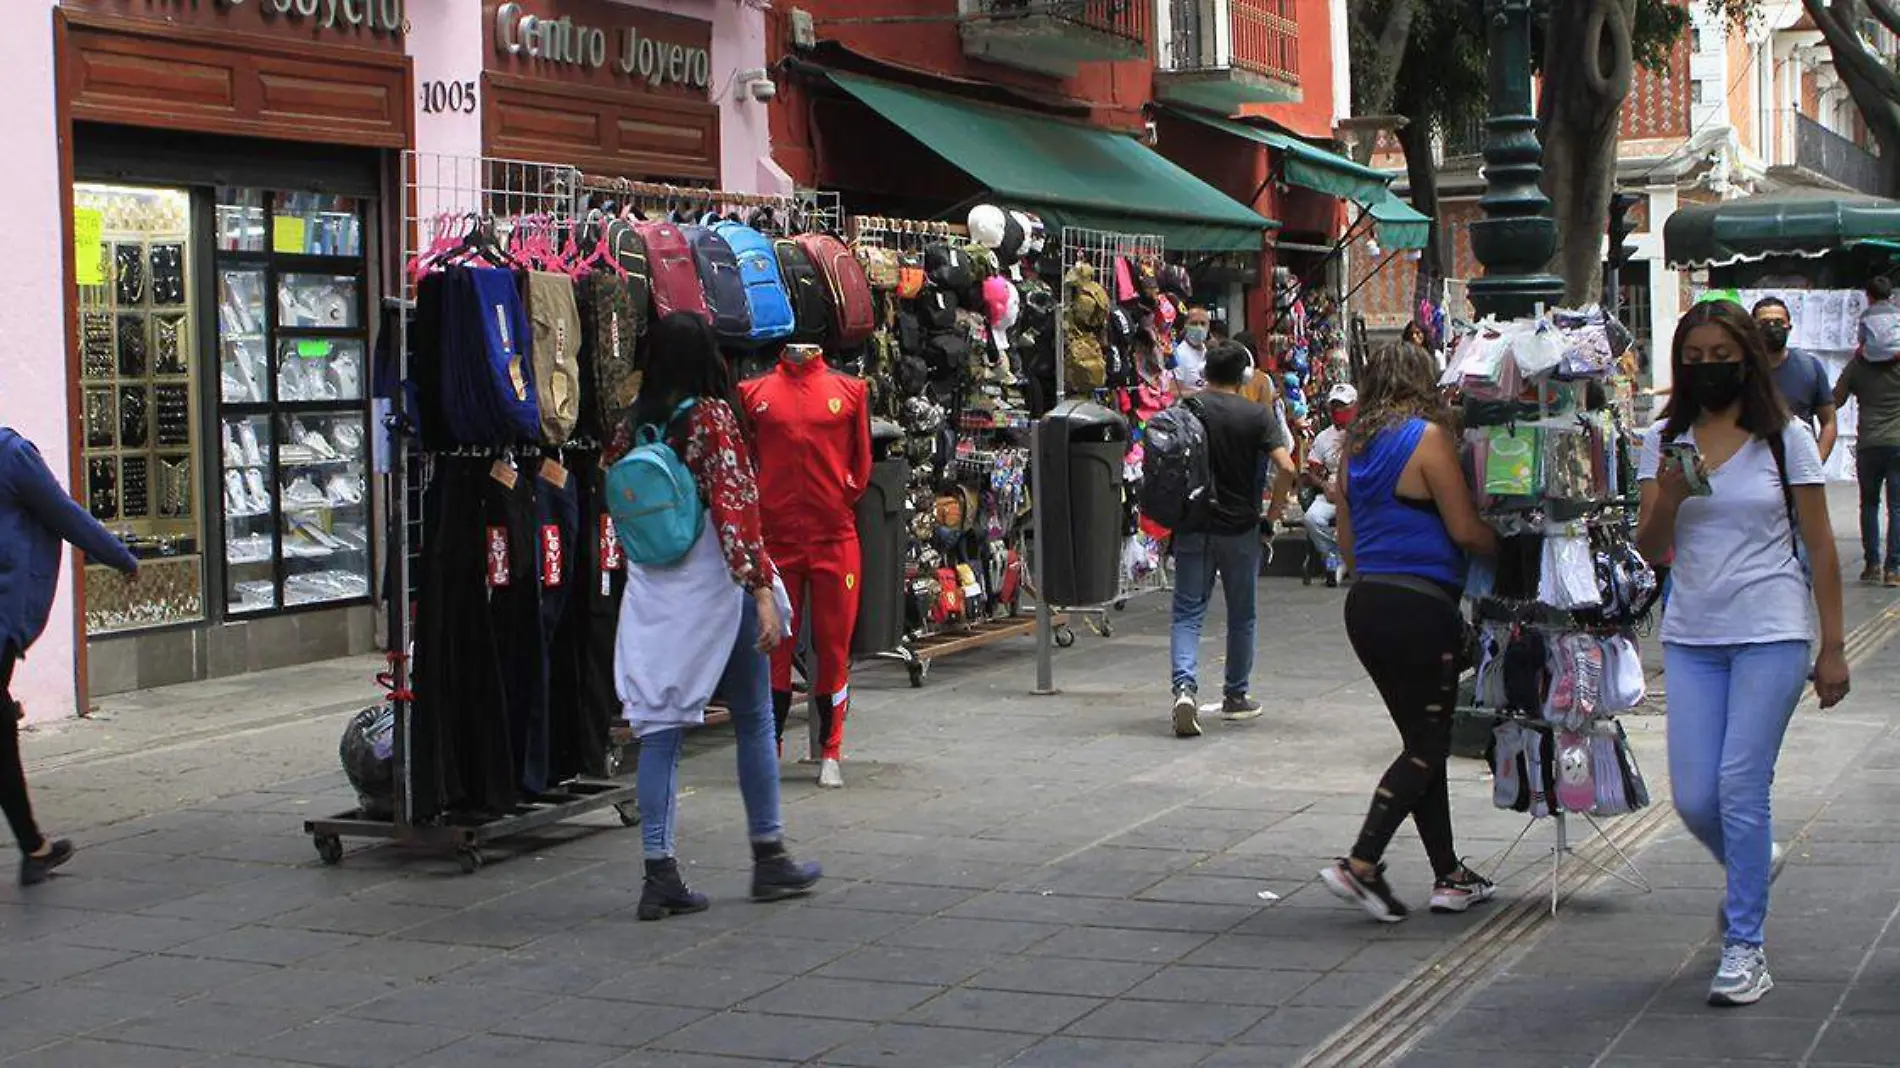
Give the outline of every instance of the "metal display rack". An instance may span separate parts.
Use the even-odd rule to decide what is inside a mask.
[[[1043,586],[1040,547],[1045,544],[1041,508],[1035,512],[1033,536],[1037,551],[1032,571],[1037,600],[1036,626],[1037,640],[1037,694],[1054,694],[1053,647],[1068,648],[1074,644],[1074,633],[1057,619],[1073,615],[1084,620],[1092,631],[1105,638],[1114,635],[1109,611],[1122,611],[1131,598],[1172,589],[1172,568],[1165,554],[1154,569],[1138,577],[1123,572],[1116,597],[1105,604],[1078,606],[1048,606],[1040,592]],[[1067,274],[1073,267],[1086,263],[1105,287],[1114,285],[1114,267],[1117,260],[1160,262],[1165,253],[1165,238],[1150,234],[1132,234],[1064,226],[1060,236],[1060,260],[1063,272],[1057,323],[1065,321],[1070,302]],[[1066,338],[1063,330],[1057,328],[1056,395],[1058,402],[1064,397],[1066,372]],[[1042,485],[1040,424],[1032,430],[1032,483]]]
[[[455,852],[464,872],[473,872],[484,864],[483,845],[608,807],[615,808],[625,826],[639,821],[633,786],[578,776],[498,814],[451,814],[420,821],[415,818],[413,770],[410,759],[414,710],[410,661],[414,641],[413,580],[422,540],[420,496],[434,459],[411,441],[412,430],[391,414],[387,468],[380,474],[385,491],[392,590],[401,592],[387,599],[391,670],[383,679],[395,712],[392,759],[395,773],[392,814],[380,819],[358,809],[303,824],[326,865],[343,859],[342,838],[369,838]],[[401,166],[403,269],[392,301],[400,310],[394,347],[401,381],[409,380],[408,341],[417,280],[409,270],[437,225],[488,220],[503,238],[525,216],[536,216],[543,225],[562,227],[574,220],[582,176],[575,167],[483,157],[461,157],[406,151]]]

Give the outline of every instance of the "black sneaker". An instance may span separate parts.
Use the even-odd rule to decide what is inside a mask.
[[[822,867],[815,863],[801,863],[792,858],[781,842],[753,843],[754,867],[751,895],[755,901],[776,901],[801,896],[809,892],[822,878]]]
[[[1321,871],[1321,877],[1327,887],[1337,896],[1362,908],[1377,921],[1388,924],[1401,922],[1408,916],[1409,910],[1393,893],[1384,877],[1385,865],[1379,865],[1376,874],[1369,878],[1356,875],[1348,860],[1340,857],[1333,866]]]
[[[1176,689],[1172,709],[1172,723],[1175,736],[1179,738],[1192,738],[1201,736],[1203,732],[1198,719],[1198,696],[1196,691],[1184,686]]]
[[[1237,695],[1227,695],[1223,701],[1221,713],[1222,719],[1228,722],[1243,722],[1259,718],[1263,713],[1262,705],[1245,693]]]
[[[1434,886],[1430,906],[1431,912],[1443,914],[1465,912],[1474,905],[1489,901],[1495,896],[1496,888],[1494,883],[1472,870],[1468,865],[1461,863],[1460,870],[1449,877],[1437,880]]]
[[[46,881],[54,870],[70,860],[76,850],[70,840],[62,839],[50,842],[47,853],[41,856],[22,856],[19,879],[22,886],[33,885]]]

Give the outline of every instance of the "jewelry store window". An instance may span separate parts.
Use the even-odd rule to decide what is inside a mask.
[[[188,189],[81,183],[74,188],[79,306],[83,481],[79,495],[90,512],[129,545],[142,562],[137,577],[129,579],[102,565],[85,568],[87,633],[97,635],[199,621],[205,618],[204,516],[198,498],[198,376],[191,234],[192,198]]]
[[[372,561],[366,390],[369,362],[364,237],[366,201],[347,196],[227,188],[216,190],[215,265],[219,365],[217,419],[222,472],[217,491],[224,550],[224,614],[228,618],[369,599]]]

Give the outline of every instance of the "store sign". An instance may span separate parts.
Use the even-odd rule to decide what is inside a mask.
[[[584,4],[559,0],[511,0],[494,5],[490,33],[496,69],[519,65],[540,73],[565,74],[569,80],[590,80],[596,74],[656,90],[671,88],[709,90],[713,73],[709,24],[610,4]],[[626,24],[624,18],[639,17],[640,23]]]
[[[369,34],[381,38],[398,38],[407,32],[406,0],[63,0],[63,6],[71,9],[160,18],[185,23],[216,25],[236,29],[254,29],[292,34]]]

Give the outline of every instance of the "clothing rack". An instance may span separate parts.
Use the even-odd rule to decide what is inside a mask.
[[[1041,508],[1034,513],[1033,537],[1036,548],[1033,588],[1037,591],[1037,694],[1054,694],[1053,647],[1073,645],[1073,634],[1066,636],[1053,622],[1054,613],[1065,612],[1080,616],[1097,635],[1106,638],[1114,634],[1108,610],[1124,610],[1129,599],[1146,593],[1171,591],[1173,573],[1165,552],[1152,570],[1137,579],[1123,570],[1117,596],[1107,604],[1088,606],[1049,606],[1043,597],[1042,547],[1046,545]],[[1058,252],[1063,278],[1059,281],[1058,324],[1065,322],[1072,301],[1066,274],[1080,264],[1088,264],[1114,304],[1115,264],[1118,259],[1158,264],[1165,256],[1165,239],[1159,235],[1123,233],[1065,226],[1060,231]],[[1066,390],[1066,332],[1059,324],[1056,335],[1056,398],[1059,404]],[[1039,423],[1031,430],[1032,480],[1040,488],[1043,478]]]
[[[629,827],[639,820],[633,786],[581,777],[555,785],[498,815],[450,815],[421,821],[415,817],[415,781],[411,758],[414,715],[411,664],[415,638],[413,606],[415,565],[422,546],[421,511],[422,473],[432,456],[420,450],[399,414],[388,415],[390,467],[385,477],[392,584],[387,599],[390,671],[381,677],[396,715],[393,737],[394,801],[391,817],[378,820],[358,809],[303,824],[325,864],[341,862],[343,837],[375,839],[454,852],[466,874],[483,866],[483,845],[612,806]],[[577,218],[583,183],[579,169],[560,165],[486,157],[463,157],[411,151],[402,153],[400,183],[403,252],[399,294],[393,299],[397,335],[393,346],[400,383],[409,381],[409,336],[418,282],[409,267],[427,250],[425,230],[447,218],[466,218],[505,234],[524,216],[556,229]],[[505,450],[488,449],[477,454],[494,456]]]
[[[1501,876],[1508,861],[1542,819],[1549,819],[1555,834],[1548,852],[1552,862],[1550,879],[1551,915],[1556,916],[1561,902],[1563,864],[1566,856],[1645,894],[1654,889],[1625,850],[1604,832],[1603,826],[1592,813],[1566,810],[1559,804],[1554,780],[1546,800],[1550,812],[1544,817],[1533,815],[1496,862],[1492,877]],[[1473,624],[1529,629],[1551,634],[1586,634],[1598,637],[1635,634],[1640,629],[1641,619],[1623,623],[1593,623],[1576,619],[1576,613],[1535,602],[1489,595],[1469,599]],[[1562,524],[1593,530],[1607,523],[1629,524],[1631,519],[1627,498],[1608,497],[1574,503],[1586,511]],[[1459,706],[1456,713],[1499,723],[1514,722],[1552,733],[1566,727],[1525,712],[1486,707]],[[1579,852],[1572,841],[1568,816],[1578,815],[1615,857],[1615,866]],[[1531,509],[1483,509],[1480,516],[1499,531],[1527,513],[1549,507],[1541,498]],[[1537,424],[1568,421],[1550,411],[1551,391],[1539,383]],[[1625,435],[1629,429],[1612,419],[1611,434]],[[1546,320],[1546,309],[1540,302],[1532,319]],[[1589,413],[1581,409],[1571,414],[1581,424]],[[1548,532],[1540,530],[1511,532],[1546,537]],[[1481,490],[1485,473],[1478,471],[1476,490]],[[1448,367],[1460,367],[1455,354]],[[1614,723],[1616,713],[1600,718]],[[1653,602],[1639,611],[1646,615]],[[1504,360],[1516,358],[1507,351]]]
[[[727,191],[708,187],[639,181],[619,177],[578,174],[575,181],[580,194],[576,209],[585,212],[591,199],[602,196],[631,197],[640,206],[662,211],[688,206],[710,209],[764,208],[783,213],[788,220],[802,223],[802,229],[837,232],[844,222],[840,193],[816,190],[800,190],[787,194],[762,194]]]

